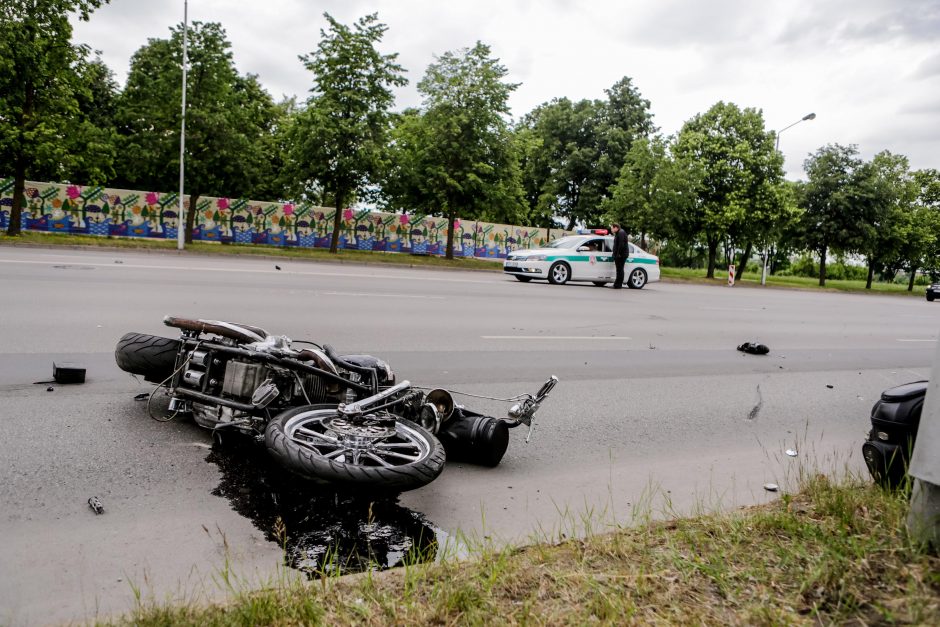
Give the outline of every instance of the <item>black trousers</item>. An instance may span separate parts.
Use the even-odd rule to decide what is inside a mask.
[[[622,288],[624,280],[624,268],[627,257],[614,257],[614,263],[616,270],[616,274],[613,287],[616,289]]]

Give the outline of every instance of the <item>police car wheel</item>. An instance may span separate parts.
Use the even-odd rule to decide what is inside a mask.
[[[557,262],[551,266],[549,270],[548,277],[549,282],[556,285],[563,285],[569,281],[571,272],[570,267],[567,263],[561,262]]]
[[[532,280],[532,277],[515,275],[515,277],[518,281],[526,283]]]
[[[931,293],[927,293],[926,298],[927,301],[934,301],[935,297],[935,295]]]
[[[647,277],[646,273],[643,269],[637,268],[631,272],[628,283],[629,288],[634,289],[640,289],[644,287],[647,281]]]

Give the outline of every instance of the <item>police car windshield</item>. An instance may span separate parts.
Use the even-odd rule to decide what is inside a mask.
[[[584,239],[580,237],[565,237],[553,241],[545,246],[547,248],[574,248]]]

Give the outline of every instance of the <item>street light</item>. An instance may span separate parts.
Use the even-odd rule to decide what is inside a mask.
[[[775,151],[779,152],[779,146],[780,134],[784,131],[804,121],[814,120],[816,117],[816,113],[809,113],[801,118],[801,119],[777,131],[776,136]],[[766,280],[768,257],[768,250],[765,249],[763,266],[761,276],[761,285],[766,285]]]
[[[809,113],[803,117],[799,120],[777,131],[776,137],[776,141],[775,150],[779,150],[779,142],[780,134],[784,131],[800,123],[800,122],[812,120],[816,118],[816,113]]]
[[[184,20],[182,66],[182,92],[181,115],[180,150],[179,189],[177,225],[177,250],[183,250],[185,243],[185,227],[186,223],[184,201],[184,174],[185,168],[184,164],[185,142],[186,98],[187,68],[188,2],[188,1],[184,0]]]

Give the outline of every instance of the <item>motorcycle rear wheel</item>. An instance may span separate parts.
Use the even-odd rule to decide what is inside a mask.
[[[154,383],[162,383],[173,374],[180,345],[179,340],[146,334],[131,332],[125,334],[119,341],[115,350],[115,359],[118,366],[123,370],[132,374],[143,376],[145,380]]]
[[[442,472],[445,459],[444,448],[434,435],[416,424],[398,417],[393,425],[359,425],[340,416],[335,405],[303,405],[286,411],[269,421],[265,433],[265,444],[270,454],[287,470],[314,482],[337,486],[401,492],[419,488],[431,482]]]

